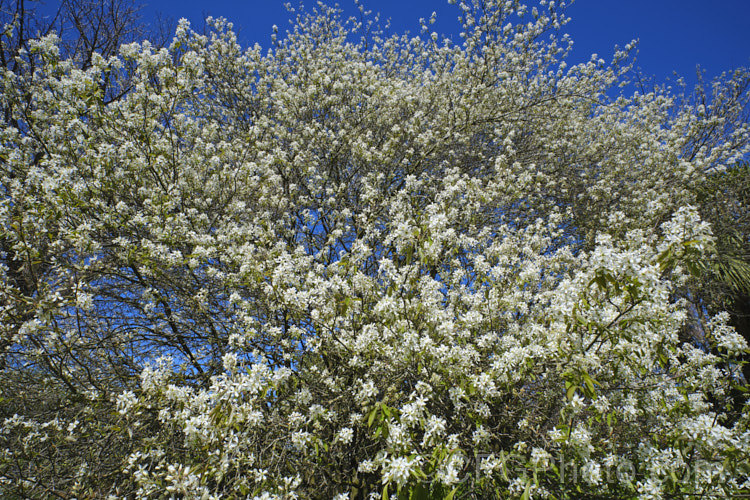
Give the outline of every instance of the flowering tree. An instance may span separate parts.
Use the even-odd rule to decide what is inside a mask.
[[[713,178],[747,157],[750,147],[746,114],[748,74],[743,70],[715,83],[710,100],[679,99],[666,89],[614,96],[627,76],[630,46],[616,52],[610,64],[598,58],[569,67],[565,61],[570,42],[558,32],[565,19],[562,7],[544,0],[531,9],[512,1],[486,0],[460,6],[464,42],[457,46],[424,28],[423,36],[385,36],[368,16],[343,22],[338,11],[323,6],[298,16],[295,28],[269,50],[240,48],[230,24],[216,19],[209,34],[198,34],[182,21],[169,48],[156,49],[148,42],[120,46],[117,56],[92,52],[87,66],[62,56],[54,34],[30,41],[13,59],[28,72],[3,69],[1,105],[6,117],[1,134],[2,348],[0,492],[9,497],[339,498],[655,498],[686,495],[730,496],[750,489],[750,416],[742,367],[748,344],[721,313],[708,318],[691,300],[717,248],[710,224],[701,218],[700,197]],[[127,91],[110,100],[102,82],[128,81]]]

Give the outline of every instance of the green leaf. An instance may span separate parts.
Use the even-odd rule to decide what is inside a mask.
[[[429,500],[429,491],[421,484],[417,484],[416,487],[412,488],[410,492],[410,497],[409,495],[410,500]]]
[[[385,417],[386,418],[391,418],[392,414],[390,406],[389,408],[385,403],[382,403],[381,406],[383,414]]]
[[[601,290],[606,290],[607,288],[607,278],[606,274],[602,272],[598,272],[594,279],[593,278],[592,283],[596,283],[600,289]]]
[[[608,413],[606,419],[607,425],[610,427],[612,427],[612,422],[614,419],[613,415],[612,413]]]
[[[576,385],[569,382],[566,382],[567,392],[566,391],[566,396],[569,401],[572,400],[575,393],[579,386]]]
[[[584,372],[582,375],[583,380],[587,389],[588,389],[588,394],[586,395],[592,396],[596,395],[595,394],[595,386],[596,382],[595,380],[591,378],[589,374]]]
[[[525,490],[521,497],[521,500],[529,500],[530,498],[530,494],[531,480],[527,481]]]

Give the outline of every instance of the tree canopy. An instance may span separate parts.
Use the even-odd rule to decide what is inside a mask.
[[[543,0],[529,9],[517,1],[478,0],[457,5],[464,31],[459,44],[432,33],[427,20],[420,35],[388,35],[370,15],[343,20],[339,9],[322,6],[298,13],[292,29],[269,49],[240,47],[231,22],[213,18],[201,33],[182,20],[167,45],[111,38],[130,31],[94,30],[106,39],[93,44],[88,22],[79,23],[78,44],[64,43],[58,34],[26,35],[19,15],[8,20],[0,39],[2,53],[0,159],[0,494],[6,498],[257,498],[261,499],[622,498],[730,497],[750,490],[750,412],[747,371],[750,249],[747,209],[750,73],[742,68],[692,92],[629,85],[632,44],[616,50],[610,61],[565,62],[571,42],[562,32],[565,5]]]

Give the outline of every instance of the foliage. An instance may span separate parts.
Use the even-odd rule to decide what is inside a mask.
[[[87,65],[65,55],[55,34],[28,41],[2,71],[0,105],[6,118],[0,136],[0,236],[2,247],[0,491],[5,497],[270,498],[656,498],[689,495],[730,496],[750,490],[750,409],[741,370],[748,346],[722,313],[706,318],[700,334],[684,335],[710,264],[724,241],[725,216],[706,213],[703,199],[749,152],[744,69],[715,83],[712,101],[681,100],[666,89],[615,95],[627,78],[630,44],[608,63],[598,58],[568,68],[564,8],[550,1],[529,9],[515,2],[486,0],[459,6],[464,32],[461,46],[432,34],[386,36],[368,16],[343,22],[337,10],[323,6],[297,16],[295,28],[269,50],[240,48],[230,23],[214,19],[205,35],[180,22],[170,46],[160,49],[148,42],[123,44],[116,55],[93,52]]]

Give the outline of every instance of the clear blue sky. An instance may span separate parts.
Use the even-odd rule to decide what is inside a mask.
[[[654,76],[661,83],[675,71],[693,83],[696,65],[700,64],[709,80],[725,70],[750,65],[750,0],[577,0],[567,11],[572,20],[564,29],[573,37],[576,46],[569,62],[582,62],[595,52],[608,61],[615,44],[624,45],[634,38],[640,40],[637,64],[646,75]],[[280,0],[142,0],[145,5],[144,16],[148,17],[157,11],[176,20],[184,16],[197,26],[201,26],[204,14],[227,17],[240,31],[240,40],[245,44],[258,42],[263,47],[269,46],[271,26],[277,24],[282,32],[287,28],[289,15]],[[447,0],[364,0],[365,6],[392,20],[393,31],[400,32],[407,29],[414,33],[419,33],[418,18],[428,18],[434,10],[439,18],[433,30],[458,38],[457,8],[447,4]],[[354,0],[339,0],[339,4],[349,12],[354,13]],[[306,5],[311,6],[317,2],[307,0]]]

